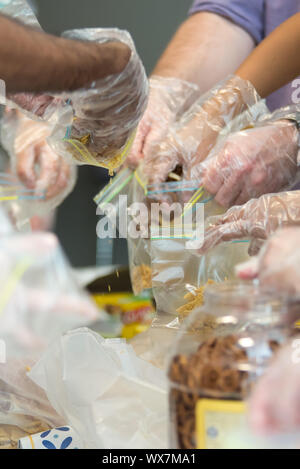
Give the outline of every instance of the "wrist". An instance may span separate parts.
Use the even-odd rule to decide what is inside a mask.
[[[103,44],[88,42],[84,42],[62,38],[56,38],[57,42],[57,48],[56,65],[62,73],[63,81],[60,85],[60,91],[72,91],[87,86],[94,81],[104,78],[110,75],[119,74],[125,69],[130,59],[131,51],[127,45],[121,42],[108,42]]]

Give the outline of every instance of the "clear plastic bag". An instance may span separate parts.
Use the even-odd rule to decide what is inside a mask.
[[[43,197],[42,193],[39,194],[32,190],[27,189],[22,185],[19,182],[12,174],[6,173],[0,173],[0,200],[2,209],[7,216],[11,224],[13,231],[22,232],[27,232],[31,230],[29,220],[30,216],[25,209],[26,202],[36,197],[37,201]]]
[[[23,193],[22,200],[22,209],[23,213],[20,214],[25,220],[35,215],[43,215],[50,212],[60,205],[73,189],[75,185],[77,177],[77,170],[76,166],[70,158],[64,158],[54,153],[47,143],[47,139],[50,135],[54,126],[48,123],[34,122],[29,118],[16,111],[14,112],[6,112],[1,123],[1,141],[10,158],[10,167],[12,174],[16,177],[10,179],[13,186],[17,187],[17,191]],[[26,175],[31,174],[31,167],[33,172],[30,183],[26,180],[26,185],[20,180],[19,176],[26,172]],[[35,163],[31,163],[33,158]]]
[[[127,237],[129,256],[129,266],[133,292],[136,295],[144,294],[149,297],[152,284],[151,277],[150,238],[148,234],[140,237],[140,233],[144,228],[148,229],[148,217],[139,214],[139,221],[137,221],[135,208],[139,209],[138,204],[144,204],[145,209],[147,206],[146,187],[139,175],[138,171],[133,172],[128,168],[123,168],[111,181],[94,199],[98,206],[97,213],[99,216],[105,214],[106,218],[97,225],[97,230],[98,236],[101,235],[100,229],[109,229],[112,235]],[[109,222],[110,228],[105,226]]]
[[[79,90],[60,96],[71,104],[74,116],[66,128],[65,123],[59,119],[50,141],[53,147],[58,153],[71,155],[78,164],[88,164],[107,168],[111,173],[121,165],[129,152],[134,139],[138,123],[146,107],[148,92],[148,82],[143,65],[137,53],[129,32],[116,29],[107,29],[95,28],[69,31],[62,35],[67,38],[100,43],[115,41],[124,42],[131,50],[131,57],[126,67],[120,74],[107,77],[94,83],[89,89]]]
[[[158,185],[154,191],[159,200],[163,197],[173,201],[178,201],[182,208],[182,214],[172,222],[175,226],[177,222],[180,228],[179,232],[171,232],[170,235],[164,236],[160,233],[156,236],[151,235],[151,257],[153,294],[156,302],[157,312],[156,325],[166,325],[177,328],[180,322],[190,311],[194,307],[193,299],[195,304],[201,305],[202,289],[209,282],[220,282],[233,278],[235,274],[234,267],[241,259],[248,260],[248,242],[230,243],[224,243],[201,257],[197,256],[195,250],[187,248],[187,241],[193,239],[196,221],[195,216],[198,210],[203,210],[203,228],[205,228],[205,220],[211,216],[223,213],[224,209],[215,202],[212,197],[201,188],[201,181],[183,181],[176,183],[164,183],[161,191]],[[186,218],[192,212],[192,216],[186,222]],[[189,203],[181,204],[189,198]]]
[[[0,209],[0,238],[4,236],[7,236],[13,234],[15,230],[14,229],[13,223],[9,216],[9,214],[5,207],[1,206]],[[1,199],[1,195],[0,196],[0,201]],[[0,172],[0,176],[1,178],[1,174]],[[1,190],[0,193],[1,194]]]
[[[141,295],[152,296],[152,276],[150,250],[149,219],[149,203],[147,199],[147,189],[141,178],[138,169],[131,183],[131,192],[130,197],[131,205],[128,212],[128,242],[129,264],[130,273],[133,292],[137,295]],[[139,208],[142,203],[142,209]],[[132,231],[130,224],[132,222]]]
[[[121,339],[104,339],[88,329],[84,328],[67,333],[49,347],[39,362],[30,373],[31,379],[45,390],[52,405],[68,424],[77,432],[83,443],[84,448],[110,449],[167,448],[167,410],[165,373],[137,357],[131,346]]]
[[[24,432],[35,433],[43,429],[37,422],[47,426],[47,428],[59,425],[63,423],[51,407],[44,393],[27,378],[27,373],[40,357],[48,344],[65,331],[106,318],[105,313],[101,313],[85,292],[78,287],[55,236],[51,234],[36,233],[25,235],[18,234],[0,239],[0,327],[1,331],[0,354],[2,362],[0,368],[0,424],[13,425],[24,430]]]

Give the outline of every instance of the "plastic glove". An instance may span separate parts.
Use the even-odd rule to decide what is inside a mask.
[[[144,115],[138,127],[137,134],[127,159],[126,164],[135,169],[141,160],[153,150],[158,144],[164,140],[171,126],[184,111],[191,105],[193,98],[196,98],[198,94],[198,86],[176,78],[168,78],[157,76],[152,76],[149,81],[150,89],[148,105]]]
[[[300,401],[299,397],[300,393],[300,339],[295,338],[283,348],[279,352],[271,366],[259,381],[255,389],[250,402],[250,412],[249,416],[252,427],[258,432],[271,434],[280,431],[292,433],[295,430],[299,430],[300,420]]]
[[[216,154],[212,154],[203,164],[203,187],[215,197],[216,202],[225,207],[243,204],[252,198],[256,198],[264,194],[279,191],[295,182],[297,171],[298,139],[298,130],[293,122],[286,120],[282,120],[272,123],[267,123],[252,129],[230,135],[221,149]]]
[[[300,237],[300,227],[294,227],[292,228],[286,228],[279,230],[266,242],[261,250],[259,255],[248,262],[237,266],[237,275],[243,279],[252,279],[257,277],[263,287],[269,288],[286,293],[290,295],[300,295],[300,245],[299,241]]]
[[[169,173],[179,166],[183,166],[183,178],[191,180],[199,180],[199,164],[204,161],[217,142],[221,131],[226,134],[225,128],[238,116],[245,111],[249,111],[242,121],[248,122],[253,120],[253,116],[249,117],[251,107],[258,103],[260,99],[252,85],[239,78],[234,76],[220,83],[208,93],[201,97],[171,128],[165,140],[151,150],[145,157],[143,168],[146,177],[151,184],[165,181]],[[236,129],[242,128],[239,121]]]
[[[230,209],[223,215],[219,217],[213,217],[207,221],[207,225],[204,242],[198,252],[202,254],[222,242],[246,238],[254,239],[250,246],[249,253],[253,255],[257,253],[258,248],[261,244],[261,240],[265,240],[271,236],[278,228],[287,226],[300,225],[300,191],[293,191],[281,193],[264,195],[257,199],[253,199],[242,206],[235,206]],[[193,248],[197,247],[193,244]]]
[[[12,162],[12,168],[22,183],[29,189],[34,189],[37,195],[42,193],[46,200],[52,199],[67,190],[68,194],[73,187],[75,180],[73,165],[54,152],[47,143],[47,139],[52,131],[52,127],[46,123],[33,121],[17,111],[8,111],[5,116],[2,129],[2,137],[3,143],[10,155]]]
[[[127,155],[134,138],[136,129],[145,109],[148,95],[148,82],[143,65],[137,53],[133,42],[128,32],[115,29],[85,29],[71,31],[64,34],[66,38],[99,43],[116,42],[124,43],[131,49],[131,55],[128,63],[122,72],[96,81],[91,86],[84,89],[65,94],[64,98],[69,99],[74,113],[74,118],[66,135],[66,129],[63,124],[65,136],[58,131],[51,140],[55,146],[56,135],[58,152],[71,153],[79,164],[89,164],[106,167],[112,170],[120,166]],[[62,137],[64,139],[63,146],[60,145]]]

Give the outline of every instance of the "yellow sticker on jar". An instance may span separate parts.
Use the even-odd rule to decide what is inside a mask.
[[[197,449],[226,449],[231,434],[236,435],[237,429],[247,429],[247,412],[246,403],[239,401],[207,399],[199,399],[196,405],[196,435]]]

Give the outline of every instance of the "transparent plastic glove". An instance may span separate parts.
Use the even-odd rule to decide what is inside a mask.
[[[211,155],[203,164],[203,184],[205,189],[215,197],[216,202],[225,207],[243,204],[252,198],[256,198],[264,194],[279,191],[294,183],[297,175],[298,136],[298,130],[295,124],[288,120],[282,120],[263,124],[255,128],[243,131],[230,135],[221,149]]]
[[[127,155],[134,138],[137,126],[146,106],[148,93],[148,82],[143,65],[137,53],[131,37],[128,32],[115,29],[84,29],[64,32],[66,38],[92,42],[100,44],[114,42],[126,44],[132,52],[129,61],[122,72],[96,81],[86,88],[66,94],[64,98],[69,100],[73,110],[74,116],[73,121],[68,129],[64,128],[65,136],[58,132],[57,144],[60,151],[71,153],[79,164],[89,164],[106,167],[111,170],[119,167]],[[61,137],[64,138],[64,145],[60,147]],[[55,134],[52,140],[55,146]]]
[[[235,206],[219,217],[208,218],[204,242],[202,246],[199,250],[199,254],[203,254],[215,246],[222,242],[236,240],[245,238],[247,239],[252,238],[252,242],[249,249],[249,253],[253,255],[257,253],[258,248],[261,244],[260,241],[269,238],[278,228],[287,226],[300,225],[300,191],[293,191],[274,194],[270,194],[264,195],[257,199],[253,199],[241,206]]]
[[[39,120],[48,121],[55,112],[60,106],[64,106],[64,101],[59,98],[55,98],[52,96],[45,94],[18,93],[17,93],[15,94],[8,94],[8,100],[7,104],[13,108],[15,107],[26,114],[31,118],[36,118]]]
[[[33,190],[35,195],[40,198],[40,204],[42,204],[46,212],[58,205],[70,193],[74,186],[76,179],[76,170],[74,164],[61,156],[57,155],[47,142],[47,139],[52,131],[52,126],[46,123],[34,121],[29,118],[18,111],[6,111],[2,126],[2,141],[4,146],[8,152],[11,159],[11,167],[13,172],[27,189]],[[44,205],[49,202],[52,207]]]
[[[279,230],[265,243],[258,256],[253,259],[249,262],[237,266],[237,275],[243,279],[249,279],[258,278],[262,286],[274,289],[293,295],[300,295],[300,227],[292,227]]]
[[[233,76],[219,84],[208,93],[201,97],[171,128],[164,141],[155,147],[145,158],[143,170],[149,182],[154,183],[165,181],[170,173],[178,166],[183,166],[183,178],[191,180],[199,180],[199,164],[204,161],[217,142],[222,131],[226,133],[226,128],[234,119],[245,111],[251,114],[250,108],[259,102],[260,98],[251,84],[237,77]]]
[[[249,416],[252,427],[256,432],[271,434],[277,432],[288,432],[299,431],[300,421],[300,340],[295,338],[283,348],[278,353],[270,367],[258,383],[251,398]]]
[[[191,104],[193,99],[197,97],[198,93],[198,86],[176,78],[169,78],[157,76],[152,76],[149,81],[149,96],[147,108],[139,125],[135,139],[125,164],[135,169],[141,160],[153,150],[158,144],[164,140],[171,126]]]

